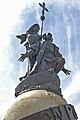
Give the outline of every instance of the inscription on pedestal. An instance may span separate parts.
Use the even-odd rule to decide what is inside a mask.
[[[69,104],[66,105],[62,105],[55,107],[50,107],[50,108],[39,112],[31,115],[23,118],[19,120],[77,120],[78,119],[77,115],[73,106]]]

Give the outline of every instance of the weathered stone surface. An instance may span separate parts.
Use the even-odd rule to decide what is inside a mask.
[[[59,96],[51,92],[48,92],[44,90],[33,90],[35,91],[31,91],[24,93],[18,97],[17,96],[16,100],[7,111],[5,115],[3,120],[77,120],[78,118],[74,108],[72,105],[66,103],[66,101]]]
[[[17,97],[13,103],[8,109],[6,112],[6,114],[4,116],[4,120],[20,120],[22,118],[26,117],[30,115],[41,111],[50,108],[48,107],[53,107],[58,106],[63,104],[67,104],[68,103],[64,100],[66,99],[64,99],[58,95],[54,94],[56,93],[45,91],[47,90],[32,90],[34,91],[29,91],[22,94]]]
[[[34,114],[27,117],[25,117],[19,120],[77,120],[78,119],[77,115],[73,106],[69,104],[66,105],[63,105],[55,107],[51,107],[47,109]]]
[[[45,90],[53,92],[61,96],[62,96],[60,86],[60,80],[56,73],[50,70],[50,71],[41,72],[30,76],[25,79],[16,87],[15,92],[15,96],[17,96],[22,93],[28,91],[36,89],[43,90]]]
[[[24,118],[23,118],[19,120],[77,120],[78,119],[77,115],[73,106],[69,104],[65,105],[63,105],[55,107],[51,107],[47,109],[34,114]]]

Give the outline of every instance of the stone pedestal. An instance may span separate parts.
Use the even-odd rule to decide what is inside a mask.
[[[60,96],[55,94],[56,93],[45,91],[47,90],[32,90],[34,91],[29,91],[22,94],[17,97],[14,102],[9,108],[6,113],[4,117],[4,120],[21,120],[23,118],[36,113],[42,111],[51,107],[55,107],[64,104],[62,105],[67,104],[66,100],[61,97]]]
[[[73,106],[69,104],[65,104],[67,105],[62,105],[55,107],[51,107],[49,108],[39,112],[31,115],[27,117],[25,117],[19,120],[77,120],[78,119],[77,115]]]
[[[60,80],[58,76],[54,71],[50,70],[48,71],[44,71],[33,75],[29,76],[22,81],[21,82],[16,88],[15,91],[15,95],[16,97],[24,92],[30,91],[35,89],[36,90],[45,90],[56,93],[58,95],[62,96],[60,85]]]

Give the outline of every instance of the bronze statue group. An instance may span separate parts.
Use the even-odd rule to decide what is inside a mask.
[[[29,63],[28,67],[28,71],[27,71],[25,76],[19,78],[20,80],[21,81],[28,76],[39,73],[39,72],[48,71],[54,71],[57,75],[61,70],[67,75],[69,75],[71,71],[70,71],[66,69],[65,69],[64,65],[65,63],[65,59],[64,59],[59,51],[59,47],[56,46],[53,42],[52,34],[50,33],[46,33],[42,35],[39,35],[38,33],[40,29],[40,26],[37,24],[32,25],[29,29],[30,30],[27,30],[26,34],[19,35],[15,36],[21,40],[20,44],[26,43],[24,45],[26,49],[26,51],[23,55],[22,53],[20,57],[18,60],[23,62],[28,56]]]

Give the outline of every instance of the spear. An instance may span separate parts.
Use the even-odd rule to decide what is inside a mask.
[[[39,3],[39,5],[43,8],[42,11],[42,16],[40,18],[42,22],[41,31],[41,35],[42,37],[43,26],[43,22],[45,19],[45,15],[44,17],[45,11],[48,12],[49,12],[47,8],[45,7],[45,3],[43,1],[43,4]]]

